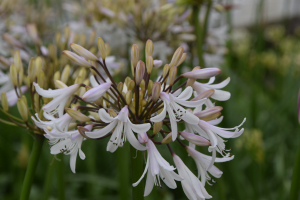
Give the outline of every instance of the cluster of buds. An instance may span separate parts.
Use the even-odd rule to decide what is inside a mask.
[[[98,38],[99,56],[77,44],[70,44],[73,51],[62,51],[72,62],[84,68],[79,73],[78,77],[83,76],[87,70],[91,71],[90,81],[76,81],[68,86],[69,81],[54,80],[58,89],[43,89],[39,82],[34,82],[30,91],[43,97],[42,115],[38,112],[32,117],[37,129],[44,131],[44,135],[49,141],[51,154],[57,154],[62,153],[70,156],[70,168],[75,174],[76,159],[78,154],[81,159],[85,159],[85,155],[81,148],[83,142],[88,139],[104,139],[108,137],[107,151],[114,152],[128,140],[131,146],[138,150],[147,152],[147,160],[145,170],[140,179],[133,186],[138,185],[148,171],[144,195],[147,196],[152,190],[154,185],[161,186],[160,178],[169,188],[176,188],[176,180],[181,182],[184,191],[189,199],[206,199],[211,198],[204,187],[206,182],[211,183],[215,181],[208,175],[218,178],[223,174],[213,163],[218,162],[225,162],[233,159],[232,155],[226,150],[223,138],[235,138],[243,133],[243,129],[239,130],[240,125],[229,129],[216,127],[222,120],[221,113],[222,107],[213,105],[212,100],[224,101],[230,99],[230,93],[222,90],[229,82],[229,78],[219,84],[213,84],[216,75],[220,74],[220,68],[204,68],[196,67],[191,71],[177,76],[177,67],[185,60],[186,54],[181,46],[176,50],[170,63],[164,65],[160,76],[151,80],[154,64],[152,55],[153,51],[153,44],[151,40],[147,40],[145,51],[145,63],[140,59],[138,45],[133,45],[131,51],[131,63],[132,77],[126,77],[124,82],[116,83],[105,60],[107,53],[106,45],[102,39]],[[191,171],[175,153],[170,146],[171,142],[180,144],[196,162],[198,170],[197,176]],[[176,168],[169,164],[160,154],[156,146],[160,145],[167,146],[173,158]],[[212,156],[204,155],[196,150],[195,146],[207,146]],[[209,83],[199,83],[196,79],[209,79]],[[179,130],[177,124],[184,124],[185,130]],[[178,174],[173,171],[177,168]],[[217,152],[221,156],[217,158]]]

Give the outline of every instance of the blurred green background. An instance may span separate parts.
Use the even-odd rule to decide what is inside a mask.
[[[217,105],[224,106],[222,127],[233,127],[238,125],[246,116],[247,120],[244,125],[245,131],[241,137],[227,141],[227,147],[232,148],[231,153],[236,156],[233,161],[216,165],[223,171],[223,176],[212,186],[206,185],[208,192],[216,199],[227,199],[232,200],[249,199],[288,199],[294,164],[300,140],[300,129],[297,117],[297,99],[299,88],[300,62],[300,23],[299,18],[288,18],[270,23],[265,22],[258,17],[258,21],[254,25],[241,29],[230,27],[229,32],[229,39],[226,45],[228,50],[221,68],[223,73],[216,79],[220,81],[231,76],[231,82],[224,90],[231,92],[231,100],[224,102],[217,102]],[[130,200],[131,190],[130,185],[137,180],[130,180],[130,153],[128,143],[113,154],[106,151],[107,138],[103,140],[89,140],[83,143],[82,149],[85,153],[87,158],[83,161],[77,158],[76,174],[73,174],[69,168],[69,156],[60,157],[56,158],[49,153],[49,144],[44,145],[31,193],[31,199],[57,199],[61,190],[65,190],[66,199],[100,199],[111,200],[118,199],[120,195],[127,196]],[[1,135],[0,140],[0,199],[7,200],[18,199],[32,144],[32,138],[25,129],[0,124]],[[163,184],[161,188],[155,188],[146,200],[155,200],[159,199],[168,200],[176,199],[177,200],[186,199],[179,182],[177,182],[178,188],[172,191]],[[187,156],[185,151],[179,147],[174,146],[175,151],[193,172],[196,167],[192,158]],[[160,151],[167,161],[173,162],[166,148],[159,148]],[[58,181],[62,178],[61,173],[65,174],[64,182]],[[120,183],[127,183],[127,187],[120,187]],[[18,115],[16,107],[11,112]],[[0,118],[4,118],[4,115],[0,114]]]

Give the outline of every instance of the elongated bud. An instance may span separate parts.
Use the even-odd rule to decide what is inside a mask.
[[[175,52],[173,55],[170,65],[170,67],[177,66],[177,62],[178,64],[182,56],[184,50],[183,47],[179,47]]]
[[[38,73],[37,78],[38,85],[42,88],[44,87],[45,77],[45,75],[43,71],[41,69]]]
[[[149,80],[148,84],[147,93],[148,91],[148,96],[150,96],[152,91],[153,85],[153,81],[151,80]]]
[[[81,122],[86,122],[91,121],[91,118],[90,118],[78,111],[70,108],[66,108],[66,111],[72,118]]]
[[[92,53],[83,47],[77,44],[71,43],[71,45],[70,45],[73,51],[74,51],[79,55],[89,60],[96,61],[99,59]]]
[[[117,115],[117,114],[114,110],[110,109],[109,108],[108,112],[111,117],[116,117]]]
[[[155,122],[153,128],[153,135],[155,135],[162,129],[163,123],[162,121],[158,122]]]
[[[101,58],[104,60],[106,57],[106,47],[104,42],[102,38],[100,37],[98,37],[97,43],[98,41],[98,46]]]
[[[22,67],[23,69],[22,60],[21,59],[19,50],[16,50],[14,54],[14,64],[17,70],[18,73],[21,69]]]
[[[151,72],[153,68],[153,60],[152,56],[148,56],[147,58],[146,56],[146,63],[147,73],[150,74],[151,74]]]
[[[127,76],[125,79],[124,83],[125,83],[128,88],[129,83],[131,80],[131,78]]]
[[[189,72],[182,74],[182,76],[186,78],[199,79],[207,79],[217,75],[220,74],[221,70],[217,68],[204,68],[206,69],[201,69]]]
[[[143,93],[145,92],[145,82],[143,78],[140,84],[140,87]]]
[[[152,95],[152,99],[155,103],[157,101],[160,96],[161,88],[161,84],[160,82],[156,82],[153,84]]]
[[[22,119],[23,119],[24,122],[27,122],[28,120],[28,110],[27,103],[26,105],[23,99],[23,98],[21,98],[17,100],[17,107]]]
[[[123,83],[121,82],[119,82],[117,86],[118,91],[121,92],[123,91]]]
[[[145,66],[144,62],[140,61],[139,61],[136,68],[136,74],[135,78],[137,86],[138,84],[139,86],[144,76],[145,72]]]
[[[184,62],[186,58],[187,54],[188,53],[183,53],[180,59],[176,65],[177,66],[178,66]]]
[[[223,5],[219,4],[215,4],[214,7],[215,10],[219,12],[221,12],[225,11],[225,9]]]
[[[40,40],[38,36],[38,32],[36,27],[35,24],[27,24],[26,27],[28,34],[30,37],[34,42],[36,44],[40,45]]]
[[[62,36],[60,32],[57,32],[55,35],[55,43],[57,47],[60,47],[61,40]]]
[[[3,68],[8,69],[11,64],[11,62],[9,60],[2,56],[0,56],[0,63],[5,67]]]
[[[13,63],[10,67],[10,75],[13,85],[16,86],[18,85],[18,75],[17,70],[14,64]]]
[[[213,89],[209,89],[211,90],[208,90],[200,94],[191,100],[192,101],[201,100],[202,99],[211,97],[214,93],[216,91]]]
[[[138,45],[134,44],[133,43],[131,50],[131,63],[134,69],[136,68],[138,63],[139,57],[139,52]]]
[[[195,113],[194,114],[201,119],[207,121],[209,121],[216,118],[221,114],[220,112],[223,108],[220,106],[215,106],[217,107],[208,108],[199,112]]]
[[[128,85],[128,90],[132,90],[135,86],[135,82],[132,80],[131,80]]]
[[[163,144],[167,144],[171,142],[172,140],[172,132],[168,134],[161,142]]]
[[[63,53],[64,54],[73,62],[76,64],[77,64],[84,67],[92,67],[92,65],[84,58],[70,51],[66,50],[64,50]]]
[[[148,39],[146,43],[146,59],[149,55],[150,56],[152,57],[153,49],[153,42],[152,41]]]
[[[61,80],[63,83],[67,83],[68,80],[70,75],[70,66],[68,65],[67,64],[64,68],[64,69],[61,75]]]
[[[161,60],[153,60],[153,67],[155,68],[159,68],[163,63],[163,61]]]
[[[5,33],[2,35],[4,40],[6,41],[11,45],[15,47],[22,48],[23,46],[23,45],[20,41],[16,39],[12,36],[6,33]]]
[[[64,37],[66,41],[68,41],[70,36],[70,30],[69,26],[66,26],[64,29]]]
[[[79,38],[79,43],[81,46],[85,46],[86,44],[86,35],[83,33],[82,33]]]
[[[125,101],[126,99],[126,104],[129,105],[130,105],[130,104],[132,100],[132,91],[131,90],[126,93]]]
[[[192,143],[198,146],[208,146],[212,144],[206,139],[198,135],[195,135],[195,134],[182,131],[183,132],[179,132],[182,137]]]
[[[8,112],[9,108],[8,103],[7,96],[5,92],[1,93],[1,103],[2,107],[5,112]]]
[[[97,31],[93,30],[90,35],[89,38],[88,42],[88,46],[90,47],[94,44],[96,37],[96,32]]]
[[[166,83],[167,78],[166,77],[168,74],[170,67],[168,64],[166,64],[163,69],[163,79],[165,79],[164,83],[165,81]]]
[[[169,84],[172,85],[173,85],[174,82],[177,74],[177,67],[175,66],[171,68],[169,74]]]
[[[62,81],[56,80],[55,79],[54,83],[56,87],[60,89],[63,88],[67,88],[68,86],[64,83]]]
[[[53,77],[53,81],[60,80],[61,75],[60,77],[60,71],[56,71]]]
[[[102,84],[95,87],[89,90],[83,95],[82,99],[87,102],[92,102],[97,100],[98,99],[111,87],[112,83],[102,83]]]
[[[194,82],[197,80],[195,79],[188,79],[186,86],[193,86]],[[192,71],[198,70],[201,69],[200,66],[196,66]]]
[[[35,93],[34,96],[34,107],[36,112],[38,113],[40,109],[40,104],[39,106],[40,102],[40,100],[39,102],[40,97],[38,93]]]

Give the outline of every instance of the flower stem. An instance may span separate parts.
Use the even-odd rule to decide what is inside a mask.
[[[201,34],[201,30],[199,22],[199,17],[198,19],[200,8],[198,5],[196,5],[192,7],[192,22],[195,28],[196,42],[196,47],[199,61],[199,65],[202,67],[204,67],[203,50],[203,46]]]
[[[127,200],[129,195],[130,195],[130,183],[128,171],[129,171],[129,167],[130,167],[128,162],[130,154],[130,145],[127,143],[125,143],[122,149],[122,151],[116,151],[117,164],[117,168],[118,186],[118,192],[119,200]]]
[[[300,145],[299,147],[296,158],[294,168],[293,174],[291,187],[290,194],[290,200],[298,200],[300,196]]]
[[[131,182],[133,183],[137,181],[140,177],[143,172],[143,164],[144,160],[143,152],[139,151],[138,151],[133,147],[131,145],[130,149],[131,153],[130,158],[131,156]],[[143,200],[144,198],[144,181],[142,180],[136,187],[132,187],[132,200]]]
[[[55,164],[54,164],[52,160],[52,163],[49,164],[48,167],[46,174],[45,183],[44,181],[43,197],[44,200],[48,200],[50,194],[52,183],[53,177],[53,173]]]
[[[57,164],[55,165],[57,165],[56,169],[57,181],[58,197],[59,200],[65,200],[65,180],[64,163],[64,154],[58,154],[57,157],[60,160],[56,162]]]
[[[28,200],[29,198],[30,192],[34,177],[34,174],[36,169],[43,145],[44,137],[43,135],[35,134],[35,138],[32,149],[30,157],[28,166],[27,167],[25,177],[23,183],[20,199],[21,200]]]

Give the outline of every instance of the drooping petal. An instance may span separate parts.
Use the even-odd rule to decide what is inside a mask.
[[[164,107],[161,113],[151,118],[150,117],[150,121],[155,122],[159,122],[163,120],[166,116],[166,111],[167,107],[165,101],[164,103]]]
[[[205,85],[212,89],[219,89],[223,88],[228,85],[230,81],[230,77],[228,77],[228,78],[221,82],[221,83],[216,84],[212,84],[210,83],[214,83],[209,81],[210,82],[206,84],[202,84]]]
[[[146,183],[145,187],[144,196],[148,196],[151,192],[153,188],[154,184],[154,178],[156,177],[153,177],[151,172],[151,168],[149,166],[148,170]]]
[[[98,129],[91,132],[85,132],[86,135],[90,138],[97,138],[102,137],[106,135],[116,126],[118,121],[116,120],[115,120],[112,122],[107,126],[101,129]]]
[[[144,171],[142,175],[138,181],[132,184],[134,188],[135,187],[138,185],[145,175],[149,167],[149,156],[148,154],[147,159],[146,165]]]
[[[191,86],[189,86],[186,88],[185,89],[177,98],[181,100],[187,100],[188,99],[192,96],[193,90]]]
[[[130,127],[134,132],[142,134],[143,133],[147,132],[151,127],[150,123],[138,124],[132,124],[129,118],[127,119],[127,123],[129,123]]]
[[[211,96],[211,98],[221,101],[228,101],[226,100],[230,99],[231,95],[231,93],[226,91],[220,90],[215,89],[215,93]]]
[[[114,119],[114,118],[109,115],[106,111],[106,110],[102,108],[100,109],[99,109],[98,113],[100,118],[103,122],[108,123],[112,122]]]
[[[147,149],[146,146],[143,145],[139,143],[139,142],[135,136],[131,129],[131,125],[127,123],[126,122],[125,127],[126,133],[125,133],[129,142],[134,148],[138,150],[143,151]]]

